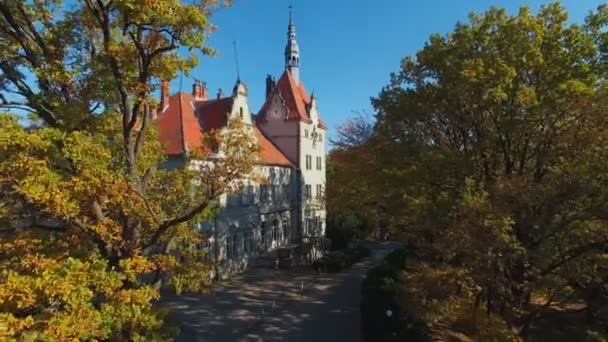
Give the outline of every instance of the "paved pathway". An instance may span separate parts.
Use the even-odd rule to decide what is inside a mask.
[[[317,275],[308,268],[296,271],[278,271],[266,269],[255,269],[215,286],[214,294],[209,296],[187,295],[169,297],[164,300],[164,305],[170,308],[172,320],[181,326],[182,332],[178,341],[309,341],[317,342],[332,341],[361,341],[359,305],[360,301],[360,285],[366,271],[395,247],[392,243],[372,244],[372,256],[357,264],[347,273]]]

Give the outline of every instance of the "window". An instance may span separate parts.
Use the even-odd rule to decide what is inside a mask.
[[[312,169],[312,156],[310,155],[306,155],[306,170],[308,170]]]
[[[234,234],[232,237],[232,254],[233,258],[239,257],[238,256],[239,249],[238,247],[239,239],[238,235]]]
[[[227,200],[226,206],[229,207],[233,207],[238,205],[239,201],[239,196],[237,195],[231,194],[227,194]]]
[[[307,200],[311,199],[312,195],[311,185],[309,184],[305,186],[305,197]]]
[[[290,235],[289,226],[286,220],[283,223],[282,234],[282,238],[283,242],[289,242],[290,240]]]
[[[322,197],[322,186],[321,184],[317,184],[316,187],[316,198],[318,198],[318,199]]]
[[[320,132],[318,135],[318,141],[321,142],[322,140],[322,135]]]
[[[273,223],[273,225],[271,234],[271,240],[274,244],[277,240],[278,242],[278,237],[279,221],[275,219]]]
[[[244,252],[247,253],[251,253],[255,250],[253,249],[254,245],[254,231],[249,231],[245,233],[244,242]]]
[[[307,129],[305,129],[304,131],[304,135],[307,139],[309,136],[309,134]]]
[[[239,253],[240,246],[239,245],[241,240],[239,235],[237,233],[226,236],[226,242],[225,246],[226,250],[226,257],[228,260],[233,259],[238,257]],[[230,228],[233,229],[237,229],[234,226]]]
[[[233,257],[233,253],[232,249],[233,241],[232,243],[233,237],[234,236],[227,236],[226,239],[226,255],[227,259],[232,259]]]
[[[261,248],[262,250],[266,250],[266,233],[267,235],[266,228],[266,222],[262,222],[260,229]]]
[[[268,201],[269,195],[269,190],[268,185],[260,185],[260,202],[264,203],[264,202]]]
[[[239,115],[242,120],[243,117],[243,107],[239,107]]]
[[[311,233],[313,230],[314,221],[312,218],[308,218],[307,217],[306,222],[304,229],[304,235],[307,236],[311,235]]]
[[[317,157],[316,160],[316,169],[318,170],[322,170],[322,159],[321,157]]]
[[[253,186],[250,185],[246,187],[241,194],[241,205],[246,206],[251,205],[253,201],[254,192],[253,191]]]
[[[289,200],[290,196],[289,191],[289,184],[284,184],[283,187],[283,199],[285,200]]]

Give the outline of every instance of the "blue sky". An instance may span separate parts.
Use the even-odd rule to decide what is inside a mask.
[[[263,103],[265,87],[264,83],[266,74],[279,76],[284,68],[283,56],[286,40],[289,4],[293,4],[295,21],[301,56],[301,78],[309,92],[314,90],[318,98],[321,115],[332,129],[356,110],[371,110],[370,101],[388,81],[390,72],[397,71],[401,57],[415,54],[433,32],[446,33],[452,30],[457,21],[466,21],[468,13],[472,11],[481,12],[493,5],[507,8],[512,14],[522,5],[528,5],[535,10],[548,1],[478,0],[381,0],[377,1],[347,0],[239,0],[231,8],[219,9],[212,21],[220,27],[207,43],[219,51],[219,57],[202,57],[199,66],[191,72],[190,76],[207,82],[210,94],[214,96],[220,87],[226,92],[230,91],[236,79],[236,75],[232,42],[237,41],[241,78],[248,86],[252,111],[257,112]],[[596,8],[602,1],[598,0],[567,0],[562,2],[569,12],[571,21],[580,23],[589,11]],[[191,91],[192,79],[184,75],[182,83],[182,91]],[[171,82],[171,92],[177,91],[180,86],[179,78]]]

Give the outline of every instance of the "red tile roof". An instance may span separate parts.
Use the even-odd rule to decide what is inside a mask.
[[[204,133],[215,129],[219,129],[226,126],[228,114],[232,110],[233,98],[229,97],[215,100],[201,101],[195,101],[191,94],[180,92],[170,97],[168,106],[165,111],[159,114],[157,119],[160,139],[164,146],[167,154],[172,155],[178,155],[202,147],[202,137]],[[260,147],[259,164],[289,166],[293,166],[289,161],[272,142],[265,137],[258,128],[254,126],[253,130]]]
[[[300,120],[311,124],[311,120],[308,114],[307,106],[311,104],[311,100],[302,82],[297,83],[289,71],[285,70],[279,79],[274,90],[279,92],[289,110],[288,120]],[[270,101],[266,101],[260,111],[260,115],[257,116],[257,120],[263,121],[265,119],[264,115],[268,106],[270,105]],[[319,120],[319,126],[326,129],[326,125],[320,117]]]
[[[197,119],[192,108],[193,98],[191,94],[180,92],[170,97],[168,107],[158,115],[158,123],[160,139],[164,146],[167,154],[171,155],[175,155],[183,153],[193,148],[200,147],[202,142],[202,133]]]
[[[233,100],[231,96],[226,98],[197,102],[195,106],[202,129],[206,132],[224,127],[227,125],[227,115],[232,109]]]
[[[260,145],[260,163],[270,165],[293,166],[290,162],[280,150],[269,140],[268,140],[258,128],[254,126],[254,131]]]

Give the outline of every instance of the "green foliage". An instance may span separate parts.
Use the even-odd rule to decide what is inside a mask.
[[[194,220],[211,218],[217,211],[217,198],[222,193],[239,191],[239,180],[253,172],[259,148],[241,122],[231,122],[226,129],[208,134],[204,139],[223,152],[215,158],[213,167],[200,161],[208,157],[210,149],[204,147],[179,157],[184,167],[169,169],[162,168],[166,155],[158,139],[154,120],[156,105],[153,95],[160,80],[173,78],[180,71],[186,72],[194,66],[196,57],[178,53],[179,49],[200,53],[212,52],[203,44],[212,27],[208,18],[219,1],[94,1],[84,0],[63,7],[62,1],[0,1],[0,47],[4,54],[0,66],[0,108],[17,108],[32,113],[27,128],[15,117],[0,111],[0,312],[0,329],[7,329],[11,338],[51,340],[164,340],[162,314],[153,309],[152,303],[159,298],[159,280],[166,279],[176,291],[208,291],[208,264],[202,257],[204,253],[196,248],[205,238],[189,227]]]
[[[377,154],[377,145],[376,140],[373,136],[373,123],[367,115],[358,114],[337,128],[337,139],[331,141],[334,146],[327,159],[327,177],[326,204],[328,213],[327,224],[327,235],[332,241],[332,248],[336,249],[345,248],[350,240],[371,238],[374,234],[381,235],[377,228],[384,225],[382,219],[384,208],[380,201],[382,184],[371,184],[370,182],[381,178],[375,177]]]
[[[369,256],[370,250],[364,246],[358,246],[338,251],[329,252],[320,259],[313,262],[312,267],[319,272],[327,272],[336,273],[350,268],[354,264]]]
[[[608,149],[607,90],[606,86],[608,6],[602,5],[581,24],[569,24],[567,12],[557,2],[543,6],[536,14],[525,6],[512,16],[502,9],[492,8],[481,14],[472,14],[468,22],[460,23],[447,35],[433,35],[417,55],[402,59],[401,69],[373,101],[377,121],[370,139],[337,150],[334,160],[335,173],[356,192],[354,203],[344,199],[338,204],[341,212],[352,210],[374,218],[380,227],[383,219],[393,236],[404,241],[415,250],[416,260],[396,278],[387,278],[382,286],[397,287],[397,300],[414,319],[426,322],[431,326],[457,330],[479,340],[510,340],[524,336],[555,307],[583,299],[591,316],[583,330],[606,330],[602,312],[596,302],[604,303],[605,297],[596,290],[608,281],[607,250]]]
[[[369,233],[370,229],[369,226],[359,214],[343,210],[345,211],[332,213],[327,221],[326,237],[332,241],[332,249],[342,249],[347,247],[349,242],[359,239],[365,239]]]
[[[381,264],[369,270],[362,284],[362,295],[361,308],[362,330],[365,339],[382,342],[397,341],[430,341],[429,330],[423,320],[415,319],[409,312],[409,308],[399,301],[398,291],[399,285],[399,277],[406,268],[409,260],[413,257],[411,252],[404,248],[400,248],[390,253]],[[390,315],[386,314],[390,310]]]

